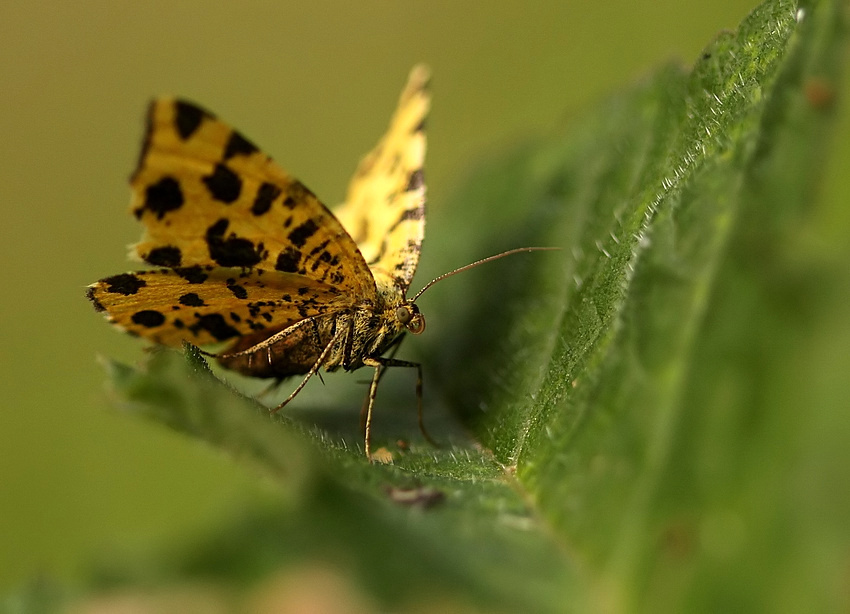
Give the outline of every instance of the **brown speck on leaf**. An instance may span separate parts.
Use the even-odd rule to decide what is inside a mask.
[[[807,80],[804,85],[804,92],[807,102],[814,108],[820,110],[825,110],[831,107],[835,99],[835,89],[831,83],[824,78],[814,77]]]
[[[385,489],[391,501],[401,505],[426,509],[442,503],[446,497],[444,492],[432,487],[421,486],[412,488],[390,487]]]

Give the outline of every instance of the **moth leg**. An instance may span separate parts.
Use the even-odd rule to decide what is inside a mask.
[[[367,411],[370,405],[370,395],[367,393],[361,408],[360,417],[360,426],[361,432],[365,432],[365,427]],[[393,359],[399,348],[406,335],[402,335],[395,339],[392,343],[388,358]],[[377,386],[384,375],[386,370],[379,367],[378,381],[373,385]]]
[[[314,318],[312,326],[314,338],[317,345],[321,345],[321,340],[317,320]],[[316,374],[323,385],[325,384],[321,372],[317,370]],[[271,349],[269,349],[269,355],[271,361]],[[335,330],[335,323],[334,325],[334,332]]]
[[[368,404],[366,415],[366,448],[368,453],[370,438],[372,410],[377,391],[377,386],[383,371],[388,367],[404,367],[417,369],[417,379],[416,386],[418,422],[420,430],[427,441],[435,447],[440,447],[430,435],[425,427],[423,417],[423,375],[421,363],[381,357],[364,358],[364,365],[376,368],[369,391]]]
[[[270,410],[270,413],[273,414],[279,411],[289,403],[304,387],[311,378],[318,370],[324,362],[331,349],[337,341],[343,331],[336,332],[329,342],[324,348],[319,356],[300,383],[286,399],[276,407]]]
[[[271,348],[274,344],[287,337],[297,330],[309,324],[313,324],[317,318],[323,316],[313,316],[315,317],[306,318],[276,333],[248,348],[234,352],[226,352],[215,353],[199,349],[200,353],[206,356],[214,358],[232,358],[247,355],[253,356],[256,352],[265,349],[267,353],[268,359],[271,362]]]
[[[367,459],[371,462],[372,460],[370,448],[371,434],[371,424],[372,410],[376,395],[378,382],[380,379],[381,365],[369,365],[376,366],[364,406],[365,414],[365,423],[363,427],[364,433],[364,448]],[[363,422],[362,411],[361,413],[361,422]]]

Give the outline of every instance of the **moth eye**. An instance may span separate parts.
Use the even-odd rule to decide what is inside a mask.
[[[396,309],[396,317],[401,324],[407,326],[413,317],[413,313],[411,311],[408,307],[403,305]]]
[[[421,334],[425,329],[425,319],[423,315],[418,312],[411,317],[410,321],[406,325],[407,329],[413,334]]]

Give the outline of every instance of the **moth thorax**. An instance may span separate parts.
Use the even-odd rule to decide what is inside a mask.
[[[397,307],[395,313],[397,320],[410,332],[417,335],[422,333],[425,329],[425,318],[420,312],[417,305],[411,302],[407,302]]]

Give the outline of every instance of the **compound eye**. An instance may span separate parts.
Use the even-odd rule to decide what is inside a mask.
[[[413,317],[412,312],[407,306],[403,305],[396,308],[396,317],[400,323],[406,326],[408,325]]]
[[[421,334],[425,329],[425,319],[423,315],[419,313],[415,313],[412,317],[410,321],[406,326],[409,331],[414,334]]]

